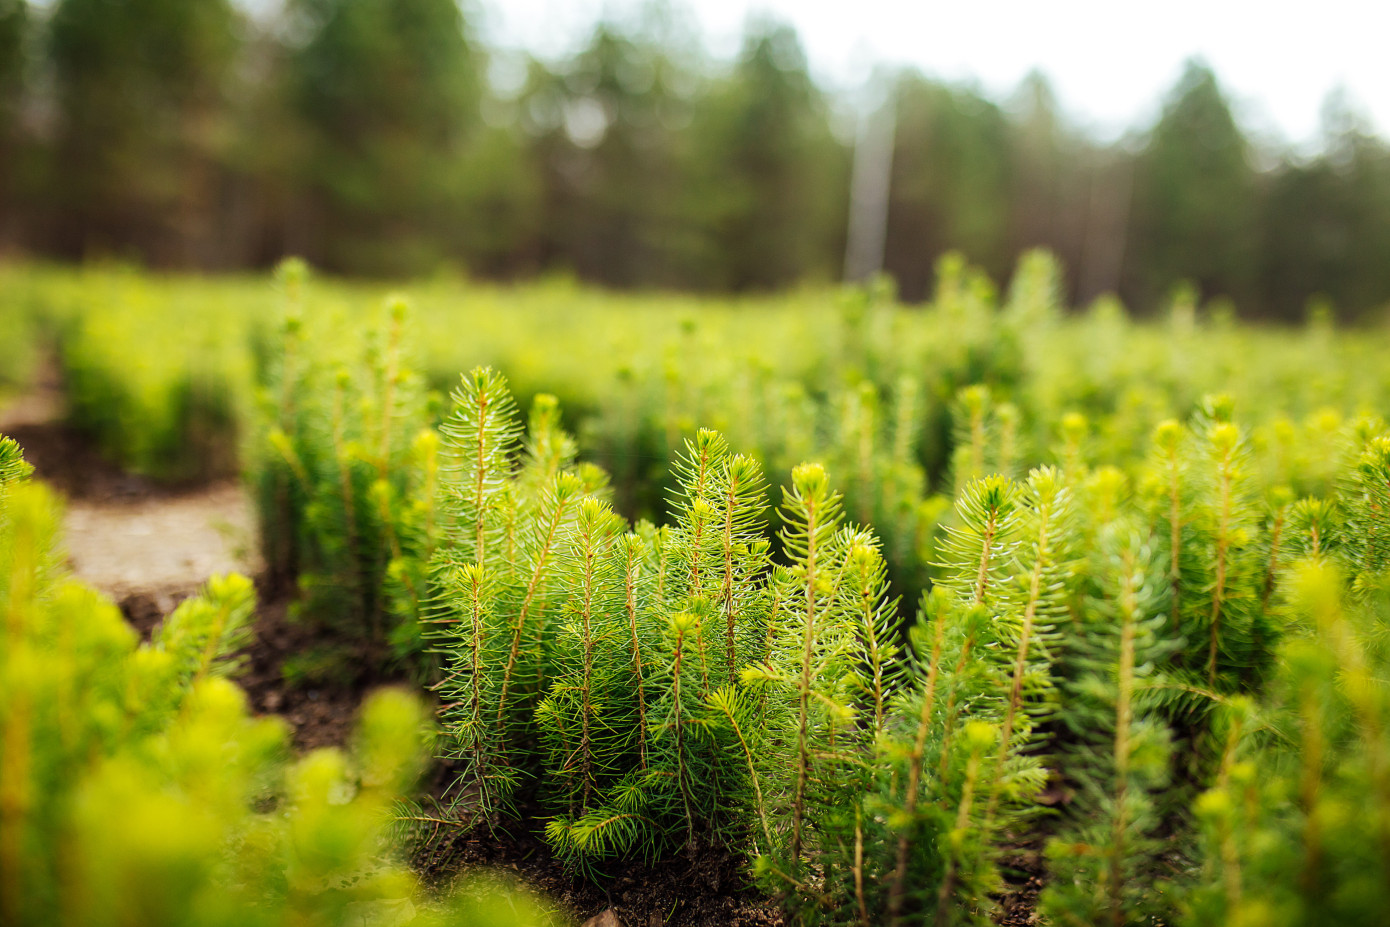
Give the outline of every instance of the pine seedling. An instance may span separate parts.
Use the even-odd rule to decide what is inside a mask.
[[[763,585],[769,549],[762,535],[765,489],[760,467],[752,458],[730,454],[723,436],[702,428],[673,467],[679,481],[672,501],[676,517],[669,543],[662,546],[659,574],[660,598],[673,609],[689,610],[701,616],[696,630],[701,697],[722,685],[734,683],[742,666],[761,655],[763,636]]]
[[[521,498],[535,498],[542,488],[560,473],[574,468],[577,455],[577,446],[573,438],[562,429],[559,402],[555,396],[548,394],[538,394],[534,398],[529,414],[524,445],[524,460],[518,479]]]
[[[1084,481],[1089,475],[1087,444],[1090,436],[1091,424],[1083,414],[1073,411],[1062,416],[1058,431],[1058,443],[1052,451],[1068,484],[1075,485]]]
[[[892,927],[902,924],[906,909],[918,899],[909,897],[909,886],[938,878],[940,861],[933,853],[937,844],[924,829],[934,820],[932,800],[939,780],[931,777],[932,760],[939,748],[939,734],[935,738],[939,694],[943,684],[948,634],[955,634],[955,623],[979,624],[987,620],[983,607],[973,606],[969,615],[963,615],[957,598],[941,585],[922,597],[917,623],[910,632],[916,653],[914,680],[901,702],[900,715],[905,722],[898,733],[881,739],[880,752],[906,771],[889,777],[889,793],[881,803],[892,810],[897,837],[893,842],[893,861],[886,899],[886,913]],[[925,851],[929,858],[928,872],[912,879],[913,860]]]
[[[795,565],[793,579],[796,585],[783,599],[790,612],[795,615],[800,657],[787,661],[794,671],[795,724],[793,780],[789,809],[791,821],[788,855],[793,873],[799,872],[806,843],[808,795],[817,777],[814,743],[822,729],[832,742],[834,728],[845,719],[844,707],[823,696],[824,676],[834,677],[834,668],[844,657],[833,621],[837,590],[833,585],[836,568],[835,536],[842,519],[839,495],[831,490],[823,468],[804,465],[794,470],[792,487],[783,503],[783,545]]]
[[[1261,569],[1259,520],[1250,486],[1248,441],[1230,418],[1229,404],[1222,397],[1208,398],[1199,419],[1193,471],[1196,485],[1192,509],[1194,559],[1192,576],[1184,576],[1179,588],[1181,629],[1190,642],[1204,641],[1204,659],[1191,668],[1210,690],[1230,692],[1254,685],[1267,667],[1272,648],[1273,631],[1260,609],[1265,571]]]
[[[254,475],[260,519],[261,550],[266,562],[269,582],[276,587],[292,582],[298,575],[304,498],[304,479],[295,479],[294,466],[298,459],[289,443],[289,436],[298,432],[305,373],[303,319],[303,292],[308,272],[307,266],[301,259],[284,260],[277,269],[276,275],[284,291],[284,312],[279,327],[279,348],[272,354],[266,389],[260,402],[266,445]]]
[[[252,636],[251,619],[255,604],[254,587],[244,576],[230,574],[211,577],[201,595],[185,600],[163,621],[154,636],[154,646],[170,656],[173,670],[181,686],[191,686],[211,675],[234,675],[240,667],[234,654],[249,644]]]
[[[449,538],[440,551],[441,566],[472,565],[499,571],[499,575],[511,574],[514,562],[514,530],[509,534],[507,520],[511,507],[503,495],[512,489],[513,457],[518,448],[521,434],[516,407],[503,377],[490,368],[480,367],[463,376],[451,399],[451,411],[440,427],[443,456],[440,471],[441,512]]]
[[[808,874],[818,874],[815,892],[799,889],[798,910],[809,922],[869,924],[882,912],[887,868],[891,863],[893,833],[874,799],[886,773],[876,755],[876,745],[887,732],[902,691],[909,683],[909,663],[900,643],[902,636],[896,601],[889,599],[886,571],[874,537],[869,531],[845,528],[840,533],[844,559],[838,586],[842,589],[844,623],[851,625],[843,701],[853,713],[853,726],[832,733],[823,750],[830,765],[823,774],[826,784],[812,793],[814,844],[808,855]]]
[[[656,664],[657,696],[653,706],[650,779],[663,783],[657,800],[667,818],[674,819],[674,843],[692,853],[713,836],[709,827],[720,822],[708,810],[719,807],[719,770],[724,764],[709,737],[710,730],[706,722],[708,698],[714,691],[707,692],[707,642],[711,636],[702,627],[710,612],[697,608],[670,612]]]
[[[1118,521],[1103,530],[1095,572],[1099,595],[1087,602],[1073,646],[1080,675],[1067,684],[1060,714],[1074,744],[1067,753],[1065,767],[1080,793],[1064,830],[1048,844],[1047,854],[1054,877],[1042,899],[1043,908],[1058,924],[1139,924],[1164,913],[1163,901],[1153,889],[1159,868],[1157,858],[1162,846],[1156,836],[1160,819],[1153,797],[1167,782],[1169,745],[1167,730],[1146,708],[1141,694],[1173,647],[1168,640],[1167,590],[1161,553],[1127,521]]]
[[[24,460],[21,449],[15,440],[6,436],[0,435],[0,493],[5,492],[8,486],[27,478],[32,472],[32,467]]]
[[[664,593],[695,599],[705,599],[711,595],[711,588],[716,582],[720,558],[716,515],[712,502],[717,474],[726,464],[729,452],[727,442],[720,433],[702,428],[692,440],[686,442],[683,452],[673,462],[673,474],[676,479],[676,487],[671,503],[675,518],[678,537],[670,549],[680,560],[668,562],[668,569],[662,572],[667,581],[663,586]]]
[[[991,768],[988,759],[999,736],[998,728],[986,721],[972,720],[965,725],[959,751],[964,757],[963,768],[959,775],[960,791],[951,828],[946,834],[945,867],[937,893],[934,925],[991,923],[986,900],[1000,889],[1000,879],[993,861],[996,854],[990,840],[990,826],[979,810],[982,792],[992,792],[991,775],[997,771]]]
[[[834,449],[835,470],[853,474],[846,488],[846,509],[860,524],[876,526],[895,587],[914,597],[928,582],[923,564],[917,561],[918,536],[921,527],[918,509],[925,491],[926,477],[916,457],[921,425],[915,420],[920,412],[919,384],[906,376],[897,382],[891,409],[883,409],[877,388],[867,380],[836,398],[837,413],[830,447]]]
[[[419,432],[412,443],[407,467],[418,476],[414,483],[414,491],[404,496],[397,495],[388,483],[380,480],[373,484],[372,496],[383,522],[391,526],[389,538],[391,558],[386,569],[383,592],[393,623],[389,639],[396,657],[422,660],[434,594],[430,579],[433,556],[440,539],[438,501],[440,436],[434,429],[426,428]],[[421,677],[433,677],[433,668],[421,668]]]
[[[1273,922],[1303,925],[1330,923],[1378,923],[1390,898],[1390,743],[1384,723],[1390,704],[1380,680],[1386,667],[1384,649],[1376,646],[1389,610],[1383,595],[1365,600],[1344,579],[1335,560],[1308,559],[1293,570],[1288,585],[1289,607],[1307,634],[1285,640],[1264,721],[1266,736],[1234,738],[1214,787],[1199,800],[1197,808],[1203,827],[1203,873],[1188,902],[1192,924]]]
[[[1057,257],[1046,249],[1034,248],[1020,256],[1002,314],[1005,320],[1021,331],[1034,332],[1056,321],[1061,315],[1063,284],[1063,272]]]
[[[1019,539],[1020,517],[1017,484],[1003,476],[994,476],[971,482],[958,498],[956,512],[960,524],[948,527],[948,538],[941,551],[942,585],[954,592],[964,604],[981,607],[992,620],[1009,608],[1010,580]],[[987,651],[997,651],[1002,630],[992,621],[987,625],[969,621],[953,657],[952,669],[945,679],[945,713],[939,767],[943,774],[952,757],[951,746],[962,708],[976,696],[976,687],[997,669],[981,656]]]
[[[872,382],[864,381],[855,389],[846,391],[838,400],[838,441],[834,442],[844,458],[839,469],[852,474],[846,493],[849,511],[860,524],[871,524],[876,513],[878,454],[880,403],[878,393]]]
[[[1287,538],[1281,551],[1289,563],[1295,563],[1301,560],[1319,560],[1335,557],[1342,548],[1344,541],[1343,515],[1338,506],[1331,500],[1307,498],[1296,501],[1288,506],[1285,531]],[[1272,557],[1270,575],[1276,575]]]
[[[959,494],[972,481],[980,479],[994,471],[992,453],[994,443],[991,422],[992,397],[988,386],[976,384],[958,390],[952,409],[953,433],[953,450],[951,458],[952,483]]]
[[[571,523],[584,498],[580,479],[573,473],[561,472],[539,493],[533,519],[524,521],[518,535],[518,583],[500,585],[497,590],[497,612],[506,618],[506,648],[495,715],[497,725],[526,728],[529,704],[544,688],[547,665],[547,648],[553,633],[551,608],[562,596],[560,589],[561,573],[557,567]]]
[[[561,572],[568,587],[555,647],[552,652],[553,674],[545,699],[537,709],[543,737],[548,741],[549,767],[557,787],[548,798],[572,818],[584,816],[593,808],[606,779],[616,773],[619,749],[625,745],[621,733],[631,719],[616,716],[622,687],[629,681],[622,665],[622,623],[618,590],[620,560],[613,555],[624,524],[606,504],[590,496],[581,500]]]
[[[1021,433],[1021,414],[1017,406],[1010,402],[1002,402],[995,407],[994,416],[997,426],[997,449],[996,460],[997,470],[1001,475],[1015,477],[1020,469],[1019,465],[1023,454]]]
[[[516,410],[504,379],[485,367],[466,375],[453,398],[453,409],[441,428],[446,462],[440,477],[442,536],[431,567],[440,592],[435,618],[445,664],[443,714],[451,745],[450,754],[466,763],[463,781],[473,788],[479,808],[489,815],[505,807],[521,780],[520,750],[531,726],[532,706],[543,696],[547,645],[554,634],[548,609],[552,599],[562,596],[555,570],[584,491],[580,478],[570,470],[558,470],[532,493],[516,479],[512,457],[519,442]]]
[[[999,714],[981,705],[958,730],[948,730],[945,723],[953,713],[945,704],[944,691],[970,689],[973,696],[987,691],[975,666],[961,671],[958,656],[968,642],[987,635],[991,618],[985,607],[964,603],[940,586],[923,599],[919,622],[911,632],[917,656],[913,681],[891,717],[888,730],[879,742],[879,757],[886,762],[874,795],[865,805],[887,821],[889,832],[882,844],[880,871],[885,885],[880,916],[889,925],[932,922],[930,918],[945,917],[944,923],[977,922],[988,917],[988,895],[999,886],[989,807],[1000,771],[994,768],[1000,730],[989,720]]]
[[[851,645],[851,668],[848,680],[859,706],[859,713],[869,741],[875,740],[885,727],[893,696],[905,686],[908,667],[900,643],[900,624],[897,601],[888,598],[887,567],[871,532],[862,531],[848,542],[842,583],[845,595],[854,605],[854,635]]]
[[[458,779],[462,790],[454,802],[470,801],[488,817],[505,808],[519,783],[518,772],[504,761],[507,730],[495,721],[494,710],[499,700],[500,678],[494,669],[505,656],[506,625],[504,616],[498,615],[491,593],[493,581],[489,569],[473,563],[436,571],[435,582],[451,616],[446,631],[436,631],[445,670],[438,687],[443,700],[439,710],[447,737],[445,757],[463,765]]]
[[[156,923],[194,923],[184,902],[197,895],[212,897],[229,852],[238,852],[253,784],[258,786],[278,744],[278,724],[247,720],[240,691],[220,678],[236,669],[231,656],[244,642],[253,604],[251,582],[243,577],[216,577],[202,596],[185,601],[143,646],[114,605],[67,577],[62,569],[58,541],[61,511],[50,489],[23,479],[19,455],[12,455],[0,497],[0,715],[0,918],[7,923],[113,923],[138,911]],[[214,714],[235,713],[232,724],[218,724],[203,709],[211,702],[221,706]],[[132,882],[122,876],[142,873],[165,878]]]
[[[1376,578],[1390,569],[1390,434],[1381,434],[1366,441],[1363,449],[1356,461],[1349,489],[1345,494],[1347,503],[1347,537],[1352,540],[1347,555],[1358,587],[1368,589],[1374,585]]]
[[[731,457],[716,475],[711,498],[718,538],[717,593],[714,598],[722,626],[723,658],[715,672],[716,677],[726,676],[730,686],[735,685],[742,667],[763,654],[766,599],[765,584],[769,562],[769,543],[763,538],[766,486],[760,466],[754,459],[740,454]]]
[[[434,460],[426,425],[427,405],[421,381],[409,362],[406,342],[409,314],[403,299],[387,300],[383,327],[369,335],[359,358],[315,359],[305,349],[309,341],[331,341],[327,336],[308,337],[301,303],[302,269],[289,268],[286,286],[289,300],[277,351],[269,361],[270,388],[262,404],[261,436],[253,465],[272,580],[298,579],[307,613],[333,624],[377,653],[389,646],[395,657],[417,666],[422,642],[420,617],[429,596],[424,569],[432,549]]]
[[[1006,477],[992,476],[973,481],[964,488],[955,504],[958,524],[947,526],[947,539],[940,552],[938,566],[943,572],[941,582],[965,602],[992,608],[1002,603],[1018,540],[1019,518],[1016,483]]]
[[[1184,553],[1192,550],[1187,541],[1192,532],[1189,513],[1193,489],[1189,465],[1184,450],[1185,430],[1179,422],[1170,419],[1162,422],[1155,428],[1151,443],[1148,484],[1156,536],[1166,542],[1167,572],[1170,589],[1169,599],[1173,626],[1178,627],[1185,574],[1196,569],[1192,564],[1184,562]]]
[[[906,469],[919,466],[918,449],[922,440],[924,408],[922,398],[922,383],[913,376],[902,376],[894,384],[892,407],[892,423],[890,451],[890,459],[896,467]]]
[[[994,768],[1003,779],[988,795],[986,823],[991,825],[1007,780],[1005,772],[1009,755],[1029,745],[1035,723],[1055,702],[1050,646],[1057,636],[1057,622],[1068,614],[1068,599],[1073,580],[1072,558],[1078,535],[1071,493],[1056,469],[1042,467],[1030,473],[1021,493],[1020,544],[1015,548],[1011,600],[995,623],[1002,645],[1012,645],[1012,664]]]
[[[670,845],[692,851],[726,833],[734,811],[747,806],[748,766],[757,730],[754,700],[741,691],[740,670],[764,653],[767,620],[764,611],[768,543],[760,537],[764,492],[760,468],[749,458],[729,454],[723,436],[705,429],[687,444],[673,500],[679,507],[674,527],[648,530],[651,544],[630,537],[619,557],[623,574],[622,629],[625,650],[616,665],[646,677],[627,706],[647,721],[636,746],[638,765],[609,796],[609,807],[619,815],[634,815],[638,808],[652,832],[646,841],[653,852]],[[640,551],[646,556],[640,584],[629,594],[628,568]]]
[[[1289,520],[1293,505],[1291,492],[1286,486],[1275,486],[1266,493],[1267,523],[1267,559],[1261,596],[1261,610],[1268,614],[1279,576],[1291,555],[1297,556],[1300,543],[1297,539],[1290,545],[1290,530]]]
[[[784,489],[782,542],[792,568],[776,572],[778,612],[767,663],[744,672],[745,681],[767,688],[767,723],[773,746],[759,759],[774,845],[759,848],[762,854],[757,868],[782,890],[806,891],[808,867],[818,868],[821,851],[813,831],[816,806],[836,794],[846,757],[853,752],[859,734],[852,722],[853,712],[842,686],[848,668],[856,603],[845,599],[842,581],[846,542],[854,536],[842,530],[841,496],[831,489],[824,467],[806,463],[794,469],[791,486]]]
[[[1254,705],[1246,698],[1238,696],[1216,713],[1214,727],[1224,745],[1213,787],[1198,797],[1193,808],[1200,835],[1200,853],[1203,863],[1200,874],[1184,900],[1184,921],[1198,927],[1222,925],[1237,922],[1245,908],[1249,878],[1249,846],[1260,836],[1264,807],[1259,793],[1256,765],[1242,756],[1250,742],[1246,737],[1257,724]],[[1267,918],[1269,912],[1256,900],[1255,922]]]
[[[635,703],[636,715],[633,727],[637,757],[637,772],[644,775],[649,766],[648,729],[648,702],[650,697],[647,670],[655,644],[652,637],[652,622],[647,619],[655,591],[654,572],[651,568],[650,553],[656,533],[649,524],[638,526],[638,533],[629,533],[620,540],[617,552],[621,574],[622,614],[624,625],[619,636],[627,674],[626,687]]]

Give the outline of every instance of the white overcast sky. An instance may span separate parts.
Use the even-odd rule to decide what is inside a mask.
[[[1330,89],[1344,86],[1382,135],[1390,135],[1390,0],[1162,0],[832,0],[678,0],[695,18],[711,52],[722,58],[733,54],[748,15],[767,12],[796,26],[818,79],[830,87],[853,87],[863,80],[870,62],[909,63],[940,79],[973,80],[991,97],[1002,100],[1035,66],[1048,76],[1067,114],[1106,138],[1149,124],[1188,56],[1200,55],[1212,65],[1247,128],[1272,141],[1308,144],[1317,139],[1321,104]],[[544,55],[562,54],[587,38],[591,25],[606,12],[622,15],[641,0],[473,0],[481,9],[481,31],[490,44],[531,49]]]

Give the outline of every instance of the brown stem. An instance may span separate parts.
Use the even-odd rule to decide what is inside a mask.
[[[798,742],[797,777],[793,801],[793,822],[791,844],[791,859],[794,869],[800,865],[805,794],[809,775],[809,747],[808,743],[809,709],[817,600],[815,585],[818,563],[817,535],[819,531],[818,512],[815,498],[806,498],[806,514],[807,550],[805,564],[805,584],[806,605],[802,661],[798,695]]]
[[[1287,510],[1287,506],[1283,506],[1277,511],[1274,522],[1271,528],[1270,545],[1270,556],[1264,583],[1261,602],[1261,610],[1267,613],[1278,570],[1278,562],[1281,551],[1282,534]]]
[[[646,733],[646,712],[644,678],[637,622],[637,612],[635,590],[635,576],[637,567],[636,550],[631,544],[625,549],[627,554],[624,573],[625,601],[631,637],[633,675],[639,715],[637,730],[639,742],[639,757],[640,769],[646,771],[648,763]]]
[[[1180,603],[1181,569],[1180,565],[1181,547],[1180,467],[1178,452],[1174,447],[1169,458],[1169,505],[1170,555],[1171,613],[1174,627],[1178,626],[1180,615]]]
[[[907,788],[904,805],[906,823],[904,832],[898,842],[895,868],[889,891],[888,910],[892,927],[900,927],[901,911],[905,895],[908,860],[912,831],[915,827],[914,817],[918,801],[918,791],[921,778],[926,738],[929,730],[937,682],[940,657],[944,636],[945,614],[939,613],[934,631],[932,654],[929,663],[922,708],[919,718],[913,750],[910,758]]]
[[[566,510],[568,500],[557,500],[555,511],[539,552],[523,601],[514,630],[507,664],[504,671],[497,716],[499,724],[504,720],[508,693],[517,661],[527,619],[536,594],[545,571],[554,541]]]
[[[721,596],[726,623],[726,658],[730,685],[736,684],[736,663],[734,597],[733,516],[738,500],[737,492],[739,488],[738,477],[731,469],[729,487],[726,497],[726,516],[722,536],[723,569],[724,575]]]
[[[1212,596],[1212,606],[1210,616],[1211,631],[1208,666],[1208,684],[1215,690],[1216,673],[1221,615],[1227,578],[1229,538],[1229,525],[1231,514],[1231,457],[1232,451],[1228,450],[1221,466],[1221,511],[1217,543],[1217,574]]]
[[[955,825],[956,831],[963,832],[968,825],[971,808],[973,804],[973,795],[980,764],[980,751],[976,749],[971,752],[966,769],[962,796]],[[938,894],[938,901],[934,925],[944,925],[948,923],[949,905],[955,892],[959,869],[959,862],[956,854],[952,853],[948,860],[946,870]]]
[[[1123,865],[1126,837],[1129,824],[1126,811],[1131,753],[1132,697],[1134,686],[1135,642],[1135,622],[1138,608],[1133,569],[1133,553],[1126,550],[1121,593],[1121,636],[1117,685],[1116,728],[1114,747],[1116,766],[1116,811],[1112,826],[1111,862],[1108,885],[1114,927],[1124,927],[1126,922],[1123,901]]]

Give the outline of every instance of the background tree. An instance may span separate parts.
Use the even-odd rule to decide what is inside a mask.
[[[732,72],[718,81],[700,103],[692,126],[696,172],[686,204],[693,221],[704,229],[707,247],[703,277],[716,287],[738,289],[784,286],[803,278],[837,276],[843,250],[849,168],[848,153],[831,132],[827,101],[810,77],[805,54],[792,27],[763,20],[751,24]]]
[[[1099,167],[1095,146],[1066,122],[1050,84],[1040,72],[1035,71],[1026,76],[1007,104],[1010,134],[1009,240],[1003,244],[1011,256],[1040,246],[1054,252],[1073,278],[1086,261],[1088,222],[1092,221],[1092,192]]]
[[[1196,60],[1189,61],[1137,161],[1131,247],[1126,265],[1126,286],[1132,299],[1152,304],[1179,279],[1192,280],[1203,296],[1226,295],[1247,306],[1253,302],[1258,209],[1256,174],[1251,161],[1251,151],[1210,68]]]
[[[59,126],[45,198],[59,219],[53,244],[59,254],[73,257],[91,253],[135,251],[158,263],[196,263],[203,252],[217,247],[214,204],[218,201],[218,167],[226,146],[227,93],[241,35],[239,16],[228,0],[58,0],[48,25],[48,59],[52,70]]]
[[[690,283],[682,273],[689,231],[674,192],[683,186],[693,88],[701,81],[691,50],[680,47],[669,15],[655,15],[628,28],[604,21],[595,30],[586,46],[557,72],[534,64],[527,98],[545,193],[544,250],[558,262],[586,278],[617,286]]]
[[[26,0],[0,0],[0,165],[10,166],[0,170],[0,218],[0,248],[16,235],[15,199],[17,192],[14,178],[21,138],[19,126],[24,96],[25,46],[28,33],[28,9]]]
[[[1005,279],[1012,268],[1013,257],[1008,251],[1012,171],[1009,124],[1004,110],[969,89],[953,87],[930,81],[914,71],[903,74],[898,85],[897,137],[894,155],[885,268],[898,279],[901,294],[907,299],[923,299],[932,286],[934,258],[949,250],[959,250],[995,279]]]
[[[213,269],[269,266],[288,253],[341,273],[408,276],[448,267],[503,280],[556,271],[608,286],[746,291],[840,278],[850,192],[852,96],[818,87],[793,28],[770,20],[752,20],[732,62],[712,61],[676,0],[650,0],[601,21],[574,52],[542,59],[517,51],[483,49],[461,0],[0,0],[0,249],[71,259],[108,254],[162,266]],[[1044,77],[1033,73],[1002,103],[974,88],[905,71],[896,76],[895,121],[884,265],[909,301],[927,297],[937,258],[955,249],[996,279],[1005,279],[1024,250],[1043,245],[1061,257],[1071,304],[1113,291],[1138,315],[1159,310],[1178,281],[1195,282],[1201,297],[1229,296],[1243,315],[1297,321],[1316,297],[1347,319],[1372,316],[1390,303],[1390,149],[1343,94],[1329,99],[1321,148],[1312,152],[1250,141],[1208,66],[1189,61],[1150,131],[1106,144],[1068,120]]]
[[[425,269],[447,253],[468,219],[462,212],[467,186],[465,144],[478,119],[482,61],[456,0],[290,0],[294,28],[306,38],[291,49],[288,63],[291,97],[310,137],[301,180],[316,221],[306,249],[315,260],[340,271],[405,273]]]
[[[1289,160],[1272,170],[1261,207],[1260,302],[1272,316],[1291,321],[1302,319],[1309,296],[1330,299],[1334,305],[1361,308],[1384,303],[1390,296],[1390,275],[1382,258],[1390,244],[1390,148],[1372,132],[1344,95],[1335,93],[1325,102],[1323,114],[1323,153],[1307,161]]]

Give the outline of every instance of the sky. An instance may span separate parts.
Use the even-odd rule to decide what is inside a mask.
[[[1315,146],[1320,113],[1327,92],[1342,87],[1382,135],[1390,134],[1390,0],[1262,0],[1165,0],[1161,3],[1123,0],[683,0],[714,55],[725,59],[736,53],[742,26],[751,14],[770,14],[797,27],[817,78],[832,90],[861,87],[874,62],[913,64],[935,78],[975,82],[987,95],[1002,101],[1035,67],[1048,77],[1065,113],[1101,138],[1113,138],[1151,123],[1189,56],[1200,56],[1212,66],[1247,131],[1273,143]],[[481,0],[481,31],[491,45],[526,48],[546,56],[564,54],[586,39],[593,23],[606,13],[620,16],[641,0]]]

